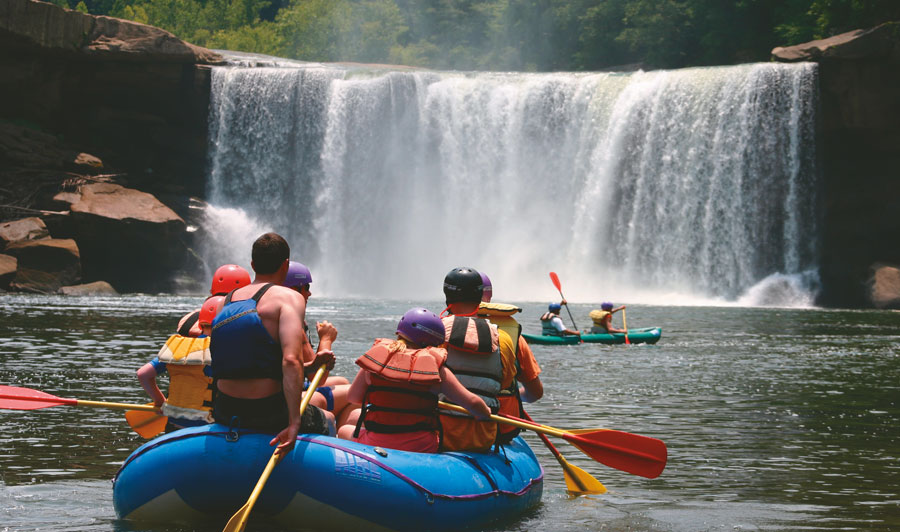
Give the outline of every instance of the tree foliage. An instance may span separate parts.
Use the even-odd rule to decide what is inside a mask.
[[[391,63],[442,69],[517,70],[592,70],[630,64],[670,68],[767,60],[773,47],[789,45],[900,19],[900,0],[80,0],[77,10],[125,18],[160,27],[190,42],[206,47],[262,53],[304,60]],[[50,0],[69,8],[68,0]]]

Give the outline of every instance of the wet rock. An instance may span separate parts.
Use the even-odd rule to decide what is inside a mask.
[[[10,284],[15,276],[17,268],[17,260],[15,257],[8,255],[0,254],[0,290],[4,290],[8,289]]]
[[[12,242],[4,252],[16,258],[18,262],[15,278],[10,286],[13,290],[42,293],[55,293],[63,286],[77,284],[81,279],[81,266],[79,249],[75,241],[70,239],[48,239]]]
[[[118,295],[118,292],[108,283],[104,281],[97,281],[95,282],[71,286],[64,286],[60,288],[59,292],[64,295],[71,296],[85,296],[108,295]]]
[[[774,60],[786,62],[815,61],[832,58],[849,59],[858,59],[876,57],[893,57],[900,61],[900,50],[896,46],[896,34],[899,23],[886,23],[870,29],[859,29],[823,39],[786,47],[776,47],[771,52]]]
[[[50,234],[42,219],[35,217],[26,218],[0,224],[0,250],[4,249],[11,243],[24,240],[37,240],[51,237]]]
[[[882,309],[900,309],[900,266],[877,263],[872,266],[872,276],[869,281],[869,297],[873,306]]]
[[[105,279],[121,292],[143,291],[150,292],[165,290],[168,274],[180,267],[184,261],[186,250],[181,238],[186,229],[184,221],[173,211],[151,194],[113,184],[97,183],[81,187],[81,198],[71,205],[71,213],[82,258],[85,280]]]

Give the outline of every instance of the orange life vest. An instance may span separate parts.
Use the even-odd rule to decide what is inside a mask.
[[[440,368],[445,363],[447,355],[444,349],[433,347],[409,349],[404,342],[390,339],[377,339],[369,350],[355,362],[369,373],[370,384],[367,389],[354,437],[358,437],[360,428],[364,425],[367,431],[393,434],[420,431],[440,431],[440,425],[437,410],[438,397],[430,391],[431,387],[440,383]]]

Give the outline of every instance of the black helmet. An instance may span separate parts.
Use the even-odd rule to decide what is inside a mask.
[[[445,276],[443,288],[447,303],[470,302],[480,302],[482,298],[484,288],[481,275],[475,269],[466,267],[460,267],[452,270]]]

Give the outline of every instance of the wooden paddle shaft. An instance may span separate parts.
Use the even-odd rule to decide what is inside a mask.
[[[564,437],[566,432],[551,427],[519,421],[492,414],[489,418],[493,421],[518,427],[524,429],[560,437]],[[466,408],[441,401],[439,403],[440,408],[470,415]]]

